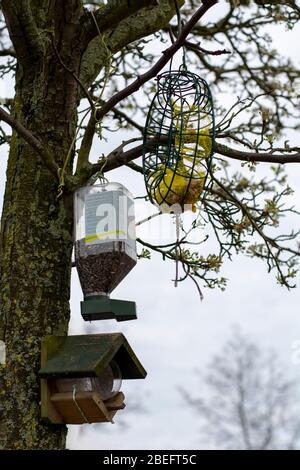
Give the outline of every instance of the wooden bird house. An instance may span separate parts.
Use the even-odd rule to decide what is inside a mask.
[[[39,372],[41,379],[41,419],[53,424],[79,424],[99,422],[111,422],[117,411],[124,408],[124,394],[120,391],[121,379],[138,379],[145,378],[146,372],[122,333],[114,333],[106,334],[71,336],[47,336],[42,340],[41,359],[41,368]]]

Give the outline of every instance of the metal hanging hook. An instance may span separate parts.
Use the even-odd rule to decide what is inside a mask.
[[[182,22],[180,8],[179,8],[177,0],[174,0],[174,3],[177,17],[178,31],[178,35],[180,35],[182,31]],[[182,46],[182,62],[181,69],[184,69],[182,70],[187,71],[186,58],[186,51],[184,46]]]

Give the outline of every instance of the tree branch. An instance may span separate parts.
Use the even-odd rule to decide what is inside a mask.
[[[117,108],[113,108],[112,111],[114,118],[122,120],[123,119],[131,126],[135,128],[141,132],[142,134],[144,130],[144,127],[135,121],[124,112],[120,110]],[[101,105],[105,103],[103,100],[102,102],[100,102]]]
[[[43,54],[44,50],[44,46],[39,34],[34,18],[33,18],[29,0],[16,1],[6,0],[1,0],[1,6],[6,22],[10,36],[12,42],[18,59],[22,62],[34,61],[40,58]]]
[[[77,166],[75,175],[81,176],[80,175],[81,170],[86,171],[86,168],[89,164],[89,158],[90,152],[92,145],[96,127],[97,121],[95,120],[94,113],[92,112],[83,137],[80,149],[78,155]]]
[[[143,155],[144,146],[141,144],[125,152],[124,151],[124,147],[129,144],[132,140],[124,142],[114,150],[106,157],[100,159],[97,163],[89,165],[88,170],[84,177],[88,179],[98,172],[103,168],[103,172],[107,172],[120,167],[127,164]],[[150,149],[151,147],[151,141],[148,141],[147,148]],[[153,145],[157,145],[157,140],[153,138]]]
[[[104,32],[108,29],[114,29],[120,22],[122,20],[138,12],[141,8],[153,5],[153,6],[157,5],[157,0],[131,0],[129,3],[128,0],[120,0],[117,2],[111,2],[105,5],[101,5],[93,14],[100,30]],[[98,35],[98,31],[94,21],[90,13],[86,9],[86,18],[84,23],[84,27],[86,31],[86,40],[89,42]]]
[[[300,163],[300,153],[289,155],[282,154],[278,155],[271,153],[259,153],[245,152],[233,149],[221,144],[215,143],[215,152],[230,158],[248,162],[262,162],[279,164],[294,163]],[[97,163],[90,165],[88,173],[89,177],[98,172],[103,166],[105,162],[104,172],[113,170],[127,164],[143,155],[144,145],[141,144],[126,151],[123,148],[133,141],[131,140],[123,143],[114,150],[105,158],[103,158]],[[159,141],[162,143],[169,143],[167,137],[161,136]],[[147,141],[147,149],[151,149],[152,140]],[[153,141],[153,146],[158,144],[156,137]]]
[[[226,146],[221,144],[215,143],[214,149],[216,153],[237,160],[249,162],[262,162],[279,164],[294,163],[300,163],[300,153],[296,153],[291,155],[285,154],[279,154],[267,153],[269,152],[264,153],[246,152],[230,148]]]
[[[14,102],[14,98],[0,98],[0,105],[3,105],[9,107],[9,106],[13,106]]]
[[[133,83],[116,94],[111,98],[97,111],[96,116],[100,121],[109,111],[121,101],[140,89],[140,87],[159,73],[177,51],[181,48],[192,29],[210,8],[214,5],[218,3],[218,0],[206,0],[203,4],[195,13],[182,29],[182,30],[175,42],[170,47],[164,51],[163,55],[151,69],[136,79]]]
[[[99,74],[104,65],[108,62],[109,55],[120,51],[130,43],[154,33],[167,25],[174,14],[174,0],[170,0],[150,1],[130,0],[130,9],[132,5],[134,10],[128,9],[128,4],[125,9],[125,0],[119,0],[114,3],[111,21],[108,23],[109,14],[104,14],[108,5],[101,7],[101,13],[103,9],[102,19],[98,17],[97,29],[93,20],[93,27],[97,32],[87,46],[81,62],[80,78],[83,83],[88,87]],[[127,13],[121,14],[120,7],[122,4]],[[89,13],[89,22],[93,18]],[[183,0],[178,0],[181,5]],[[112,4],[110,4],[110,9],[112,8]],[[131,15],[127,14],[131,11]]]
[[[215,56],[227,54],[231,54],[231,51],[226,50],[226,49],[211,51],[204,48],[200,46],[200,43],[198,44],[188,41],[185,41],[184,44],[187,48],[194,50],[196,50],[203,54],[208,55],[213,55]]]
[[[102,38],[103,48],[107,51],[109,47],[114,53],[129,42],[158,30],[162,25],[163,21],[167,20],[172,12],[171,4],[171,0],[162,0],[158,6],[155,2],[156,7],[151,10],[144,9],[145,11],[140,12],[141,19],[138,14],[127,19],[120,21],[116,30],[112,32],[109,38]],[[97,169],[87,162],[90,151],[96,123],[93,115],[89,124],[80,149],[77,168],[74,178],[75,181],[84,181],[86,177],[99,171],[99,166]],[[87,55],[86,60],[83,60],[81,66],[81,72],[84,70],[83,76],[81,73],[81,82],[86,83],[87,77],[87,73],[91,74],[91,70],[85,70],[85,62],[91,63],[88,59],[91,50]],[[101,110],[103,110],[107,104],[105,102],[96,114],[96,120],[101,121],[105,113],[101,115]],[[174,48],[171,54],[176,52],[180,47],[181,43],[178,43],[177,49]],[[182,42],[189,32],[188,28],[182,39]],[[201,8],[203,14],[209,7]],[[195,19],[195,15],[192,17],[191,28]],[[215,0],[209,2],[213,4],[218,2]],[[143,3],[139,3],[140,11]],[[108,108],[113,111],[114,106]],[[96,63],[93,59],[92,64]],[[155,74],[155,70],[152,72]],[[147,6],[149,7],[148,1]],[[132,27],[134,24],[135,28]]]
[[[143,167],[132,162],[128,162],[126,165],[126,166],[134,171],[139,173],[143,175],[144,175],[144,172]]]
[[[37,153],[40,157],[42,161],[44,161],[47,166],[51,172],[57,176],[58,166],[55,162],[50,152],[46,148],[42,142],[38,139],[27,129],[18,121],[14,118],[2,108],[0,106],[0,120],[2,120],[8,124],[29,144]]]
[[[12,48],[7,48],[9,49],[4,49],[0,50],[0,57],[10,56],[15,57],[16,57],[16,53],[14,49]]]
[[[97,119],[101,119],[108,112],[115,109],[114,106],[128,96],[136,91],[145,83],[159,72],[177,50],[184,44],[186,44],[186,38],[193,27],[203,15],[217,1],[209,1],[200,7],[190,20],[186,24],[179,35],[170,48],[167,49],[157,63],[147,72],[130,85],[106,102],[101,104],[101,108],[97,112]],[[90,138],[84,139],[83,151],[81,155],[85,154],[85,158],[79,160],[84,162],[84,175],[76,172],[76,176],[83,180],[85,178],[89,178],[96,173],[100,171],[105,163],[104,171],[106,172],[124,165],[141,156],[143,152],[143,144],[124,152],[125,143],[120,146],[112,152],[104,159],[95,164],[88,164],[87,155],[89,154],[91,141],[90,136],[86,136]],[[278,154],[273,152],[267,153],[245,152],[233,149],[215,142],[215,152],[227,157],[243,161],[254,162],[278,163],[282,164],[296,162],[300,162],[300,153],[296,153],[292,155],[284,154]],[[88,140],[88,152],[86,152],[86,144]],[[214,51],[217,54],[224,51]]]

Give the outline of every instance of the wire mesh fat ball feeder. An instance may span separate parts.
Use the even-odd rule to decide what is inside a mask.
[[[151,202],[162,207],[163,203],[169,207],[179,205],[182,211],[189,209],[196,210],[196,204],[203,192],[209,167],[212,159],[215,128],[215,123],[212,96],[208,84],[197,75],[188,71],[185,66],[181,66],[179,70],[166,72],[157,77],[158,89],[152,101],[147,118],[144,135],[143,169],[148,196]]]

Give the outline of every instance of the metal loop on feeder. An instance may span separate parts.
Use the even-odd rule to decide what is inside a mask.
[[[179,203],[182,209],[190,208],[195,211],[195,204],[199,199],[204,188],[208,170],[212,156],[215,127],[213,104],[211,93],[207,83],[197,75],[187,71],[184,67],[178,70],[164,73],[158,77],[158,88],[150,107],[144,133],[143,167],[147,191],[150,201],[159,205],[165,204],[172,206]]]

